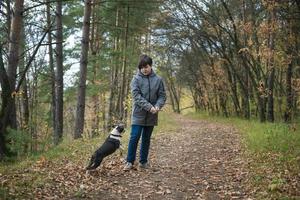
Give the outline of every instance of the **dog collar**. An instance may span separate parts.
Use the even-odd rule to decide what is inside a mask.
[[[121,136],[110,135],[109,137],[120,141],[121,137],[120,139]]]
[[[118,137],[122,137],[122,135],[110,134],[112,136]]]

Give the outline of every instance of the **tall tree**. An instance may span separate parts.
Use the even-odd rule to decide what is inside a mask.
[[[114,55],[114,61],[112,61],[111,73],[110,86],[109,106],[108,111],[108,117],[107,124],[108,122],[108,127],[112,126],[116,116],[116,110],[115,101],[117,93],[118,79],[118,72],[119,74],[118,63],[119,57],[117,51],[118,53],[119,47],[119,35],[117,32],[116,35],[114,37],[114,50],[115,54]],[[118,27],[119,25],[119,20],[120,10],[118,6],[117,6],[116,10],[115,19],[115,26]]]
[[[1,100],[0,121],[0,159],[1,161],[4,157],[4,156],[8,154],[8,149],[7,149],[5,137],[7,133],[7,128],[9,125],[9,116],[11,104],[12,103],[11,98],[11,90],[10,85],[9,78],[5,69],[3,59],[3,54],[2,56],[3,49],[1,43],[0,45],[0,82],[2,91],[1,94]]]
[[[126,87],[127,81],[126,81],[128,77],[127,76],[127,57],[128,39],[129,20],[130,9],[129,5],[127,5],[125,18],[124,22],[125,26],[124,41],[123,51],[122,66],[122,79],[120,92],[119,107],[119,112],[118,117],[119,115],[119,120],[124,120],[125,114],[124,106],[126,99]]]
[[[22,86],[21,97],[19,100],[20,107],[19,111],[20,115],[19,114],[20,128],[23,129],[28,130],[29,120],[29,105],[28,90],[28,86],[27,79],[25,76]],[[25,34],[25,30],[24,23],[22,23],[21,40],[21,46],[20,48],[21,52],[25,52],[26,45],[25,38],[26,38]],[[24,72],[25,70],[25,56],[20,55],[20,64],[19,70],[20,72]]]
[[[294,99],[296,98],[294,91],[292,82],[295,66],[295,64],[299,63],[299,56],[297,56],[299,49],[300,36],[299,31],[300,24],[298,18],[299,20],[300,8],[300,2],[298,1],[294,1],[290,3],[288,1],[287,4],[287,16],[285,20],[286,20],[287,24],[287,36],[285,42],[286,45],[287,43],[286,52],[288,56],[286,75],[286,108],[283,117],[284,117],[284,121],[289,122],[293,121],[292,120],[295,108],[293,106]]]
[[[8,63],[7,74],[10,81],[11,89],[11,93],[12,95],[15,88],[16,82],[16,77],[17,67],[19,63],[19,56],[20,42],[22,26],[23,16],[24,4],[24,0],[20,0],[15,2],[13,16],[11,24],[10,39],[9,46],[8,59]],[[17,128],[16,110],[14,97],[10,100],[12,101],[9,120],[11,128]]]
[[[56,9],[56,51],[55,49],[56,57],[56,74],[55,83],[56,81],[55,90],[56,88],[55,97],[56,97],[55,104],[55,117],[56,123],[54,129],[54,135],[53,140],[55,145],[56,145],[62,140],[63,132],[63,91],[64,87],[63,80],[63,37],[62,16],[62,0],[58,0],[57,2]]]
[[[75,125],[74,139],[76,139],[82,137],[82,136],[84,125],[85,101],[86,93],[86,77],[87,73],[88,57],[89,43],[90,25],[91,11],[91,7],[92,1],[90,0],[85,0],[84,13],[83,21],[82,34],[81,48],[80,67],[80,75],[78,91],[77,106]]]
[[[51,97],[52,95],[51,103],[52,123],[52,127],[56,127],[55,113],[56,111],[55,101],[56,97],[55,88],[55,74],[54,63],[53,54],[52,37],[52,33],[51,6],[51,2],[50,0],[46,0],[46,8],[47,26],[49,31],[47,36],[48,40],[48,50],[49,60],[50,74],[51,80],[50,78],[51,86]]]
[[[267,118],[269,122],[274,122],[274,91],[275,71],[274,61],[275,41],[275,25],[276,21],[275,16],[275,2],[273,1],[269,1],[268,4],[269,14],[268,25],[269,23],[269,28],[268,49],[269,52],[267,64],[268,64],[268,69],[269,73],[268,78],[268,103]]]
[[[102,37],[101,32],[101,28],[98,22],[101,21],[101,16],[102,12],[100,5],[101,6],[102,5],[93,3],[92,7],[91,32],[90,47],[91,55],[91,59],[93,59],[92,66],[92,83],[93,87],[91,87],[92,89],[92,99],[93,115],[91,129],[91,135],[92,137],[98,133],[99,133],[100,123],[100,115],[105,113],[104,109],[101,110],[100,102],[101,103],[103,108],[104,101],[102,101],[102,96],[106,94],[99,94],[99,93],[101,85],[99,84],[99,80],[98,78],[100,73],[99,72],[101,68],[100,63],[101,63],[99,58],[100,54],[101,43]],[[105,116],[102,123],[105,124]],[[101,97],[101,102],[100,100]]]
[[[16,76],[17,68],[19,60],[19,54],[21,31],[23,18],[24,2],[23,0],[15,2],[13,16],[11,22],[10,31],[10,35],[8,55],[8,63],[7,72],[5,69],[3,60],[2,55],[2,44],[0,49],[1,53],[0,54],[0,71],[1,69],[0,78],[2,90],[2,105],[0,115],[0,144],[1,142],[0,151],[0,159],[3,159],[4,155],[8,153],[6,146],[5,136],[7,133],[7,128],[10,127],[15,129],[17,128],[16,113],[14,94],[16,82]]]
[[[7,32],[8,38],[10,34],[11,24],[11,4],[10,0],[6,0],[6,17],[7,21],[6,19]]]

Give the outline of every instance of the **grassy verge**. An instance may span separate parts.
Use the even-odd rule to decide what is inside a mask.
[[[300,129],[299,124],[288,125],[283,123],[261,123],[255,120],[245,120],[237,118],[226,118],[214,116],[212,117],[205,113],[195,113],[191,112],[185,115],[195,119],[203,119],[216,122],[233,125],[237,128],[242,135],[243,140],[243,144],[245,151],[245,155],[249,161],[250,179],[249,185],[251,185],[252,191],[258,199],[299,199],[300,195],[299,191],[300,185]]]

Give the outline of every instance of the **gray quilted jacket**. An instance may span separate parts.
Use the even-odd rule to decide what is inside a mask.
[[[132,116],[132,125],[155,126],[157,125],[158,118],[158,114],[152,114],[150,111],[151,107],[154,106],[161,108],[163,107],[166,101],[166,94],[163,81],[161,77],[155,74],[152,69],[151,75],[146,76],[139,71],[133,78],[131,84],[131,89],[133,101]]]

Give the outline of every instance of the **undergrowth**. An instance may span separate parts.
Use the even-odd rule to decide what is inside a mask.
[[[69,160],[75,161],[83,157],[87,157],[99,147],[105,140],[109,133],[102,133],[98,136],[93,138],[83,138],[75,140],[71,140],[66,137],[63,142],[56,146],[51,148],[45,152],[33,153],[26,156],[21,157],[17,157],[13,159],[6,160],[6,162],[0,162],[0,173],[5,173],[5,171],[8,171],[24,169],[29,166],[41,159],[46,159],[55,162],[67,156]],[[158,126],[154,128],[153,137],[155,137],[163,133],[167,133],[175,130],[178,126],[168,112],[163,111],[159,115],[159,121]],[[131,127],[127,126],[124,134],[122,140],[123,147],[125,148],[125,155],[127,150],[128,140],[130,135],[130,131]]]
[[[300,128],[299,123],[290,124],[280,123],[281,122],[271,123],[268,122],[262,123],[257,120],[248,120],[232,117],[228,118],[217,116],[211,116],[206,113],[200,113],[190,112],[185,115],[194,119],[199,119],[211,121],[217,123],[232,125],[238,129],[242,136],[242,140],[244,152],[244,156],[249,160],[250,179],[250,183],[258,199],[295,199],[299,198],[299,193],[297,187],[300,187],[299,183],[300,165]]]

